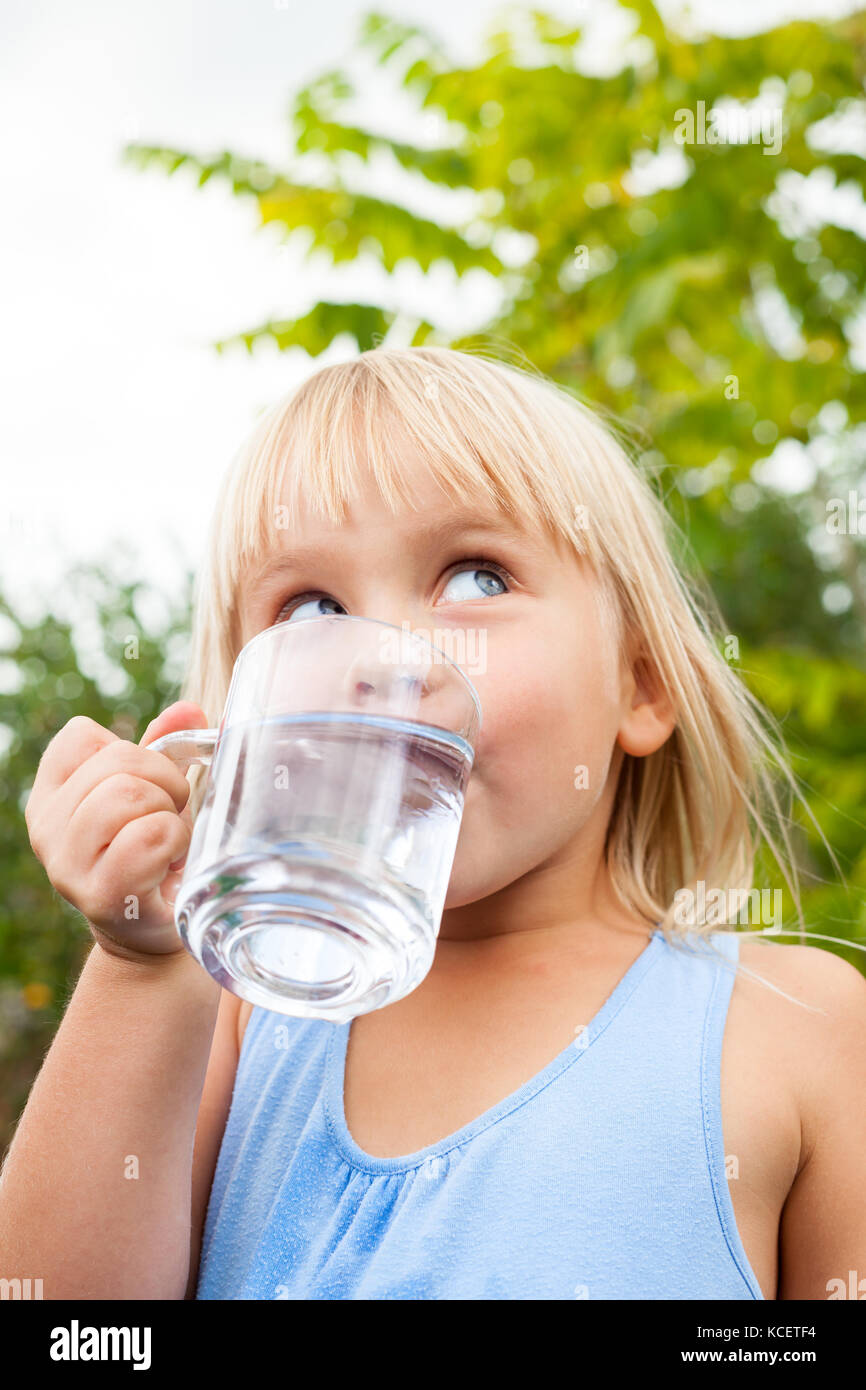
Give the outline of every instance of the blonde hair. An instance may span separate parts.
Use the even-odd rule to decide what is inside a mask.
[[[392,433],[395,419],[410,434],[446,493],[469,502],[482,497],[518,520],[561,537],[592,566],[615,608],[620,634],[633,634],[677,713],[676,728],[662,747],[647,757],[624,756],[605,845],[614,886],[624,906],[659,926],[669,941],[686,935],[675,918],[675,895],[704,883],[746,892],[751,889],[759,846],[769,845],[791,893],[802,933],[799,881],[778,780],[787,799],[799,793],[777,729],[717,648],[721,629],[713,601],[680,574],[672,556],[676,529],[662,504],[611,428],[569,391],[529,367],[445,347],[379,348],[317,371],[263,415],[236,458],[220,489],[203,566],[197,578],[193,639],[183,697],[198,702],[213,725],[219,720],[240,641],[238,598],[244,568],[271,545],[279,506],[293,521],[299,500],[336,523],[343,519],[354,494],[360,462],[369,467],[387,506],[410,505]],[[193,807],[201,803],[201,769],[194,769]],[[716,927],[699,921],[688,930],[709,935]]]

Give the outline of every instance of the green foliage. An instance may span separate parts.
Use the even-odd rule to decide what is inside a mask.
[[[74,715],[86,715],[122,737],[138,742],[151,718],[177,697],[182,647],[188,638],[192,581],[162,625],[151,629],[141,621],[141,602],[148,597],[145,585],[120,583],[99,566],[82,568],[69,576],[67,587],[79,615],[90,614],[94,629],[89,654],[67,620],[51,612],[29,623],[0,595],[4,634],[0,647],[0,727],[5,750],[0,757],[0,860],[3,866],[5,890],[0,901],[0,1054],[5,1080],[0,1105],[0,1136],[8,1139],[10,1122],[23,1102],[35,1070],[56,1029],[92,939],[84,920],[53,888],[29,844],[23,813],[40,759],[51,739]]]
[[[314,356],[325,350],[339,333],[348,332],[357,342],[361,351],[365,351],[381,343],[395,316],[374,306],[359,304],[337,304],[319,301],[304,317],[290,321],[273,321],[261,326],[253,332],[218,341],[215,347],[220,351],[241,342],[251,351],[255,341],[267,336],[273,339],[281,351],[293,347],[300,347]]]

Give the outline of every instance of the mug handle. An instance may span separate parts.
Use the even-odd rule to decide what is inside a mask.
[[[208,728],[196,730],[183,730],[171,732],[146,745],[148,749],[164,753],[177,762],[210,766],[220,729]]]

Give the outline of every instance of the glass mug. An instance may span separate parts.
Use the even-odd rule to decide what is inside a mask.
[[[173,731],[148,745],[186,766],[195,762],[210,767],[174,906],[176,924],[183,944],[222,986],[242,998],[279,1013],[343,1022],[401,998],[420,984],[432,963],[482,716],[478,694],[460,667],[421,635],[376,620],[337,614],[279,623],[254,636],[237,656],[219,729]]]

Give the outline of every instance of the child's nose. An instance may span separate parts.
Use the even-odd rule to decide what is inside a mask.
[[[423,700],[431,694],[434,687],[432,671],[390,668],[385,665],[359,659],[347,673],[347,694],[353,707],[365,709],[369,712],[404,714],[417,710]]]
[[[395,651],[389,648],[374,652],[370,649],[357,654],[343,676],[343,693],[347,709],[362,714],[400,719],[458,732],[464,731],[470,716],[467,694],[450,661],[434,647],[409,643]]]

